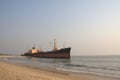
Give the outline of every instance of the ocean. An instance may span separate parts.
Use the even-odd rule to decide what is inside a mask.
[[[57,59],[47,58],[43,58],[27,57],[23,56],[19,57],[14,57],[0,58],[0,61],[4,61],[16,63],[20,63],[22,64],[31,66],[39,68],[39,67],[42,68],[49,68],[63,71],[67,71],[79,74],[80,73],[88,73],[100,75],[104,76],[113,77],[120,78],[120,54],[119,56],[115,55],[117,56],[73,56],[69,59]]]

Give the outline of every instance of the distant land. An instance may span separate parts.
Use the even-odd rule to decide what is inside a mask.
[[[0,54],[0,56],[9,56],[13,54],[11,54]]]

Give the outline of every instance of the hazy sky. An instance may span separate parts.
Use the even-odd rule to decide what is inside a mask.
[[[25,51],[29,49],[35,44],[37,48],[41,48],[46,51],[47,50],[52,50],[52,46],[53,40],[55,37],[57,40],[58,46],[59,48],[63,47],[64,42],[66,46],[67,47],[71,46],[72,50],[71,54],[74,55],[109,55],[113,55],[117,54],[120,55],[120,0],[0,0],[0,53],[7,53],[20,54],[25,52]]]

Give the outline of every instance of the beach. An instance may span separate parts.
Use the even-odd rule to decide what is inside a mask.
[[[17,56],[1,56],[0,59],[0,80],[120,80],[120,78],[110,77],[105,76],[101,75],[103,76],[100,75],[88,73],[80,73],[78,74],[67,71],[64,71],[52,69],[48,69],[39,67],[40,68],[36,67],[34,66],[36,65],[30,66],[31,65],[26,65],[16,62],[18,63],[13,62],[9,62],[11,58],[13,58],[11,59],[18,58],[16,59],[15,59],[16,61],[19,57],[20,59],[22,58],[23,60],[23,57]]]
[[[13,63],[0,62],[0,80],[85,80],[89,80],[91,79],[87,79],[83,78],[85,79],[81,78],[81,79],[80,78],[76,76],[76,78],[74,75],[74,77],[67,74],[65,74],[54,72],[42,70],[40,70],[30,67],[21,65],[11,64]]]

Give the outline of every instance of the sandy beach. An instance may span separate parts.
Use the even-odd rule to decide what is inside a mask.
[[[7,57],[3,56],[0,57],[2,58],[6,60],[4,60],[4,61],[0,61],[0,80],[120,80],[119,78],[115,78],[111,77],[102,76],[94,74],[84,73],[77,74],[73,74],[69,72],[58,71],[54,70],[47,69],[37,68],[31,66],[23,65],[18,63],[14,63],[6,62],[6,61],[7,60],[5,59],[9,57],[21,57],[19,56],[6,56]]]
[[[42,70],[40,70],[33,68],[25,66],[13,64],[12,63],[0,62],[0,80],[89,80],[91,79],[83,78],[85,79],[81,78],[80,78],[76,76],[71,76],[67,74],[63,74],[55,72],[48,71]]]

